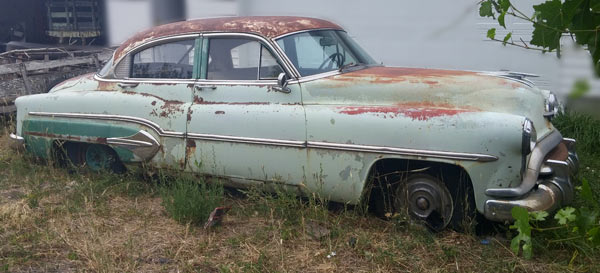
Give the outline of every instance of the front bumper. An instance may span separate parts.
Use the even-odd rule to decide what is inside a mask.
[[[488,219],[494,221],[513,221],[511,213],[511,209],[516,206],[523,207],[531,211],[543,211],[552,212],[562,206],[568,205],[573,201],[574,195],[574,189],[570,179],[571,175],[577,172],[579,167],[579,161],[575,147],[575,140],[566,138],[548,154],[546,156],[540,169],[537,182],[533,189],[524,195],[519,197],[486,200],[484,210],[484,216]]]
[[[24,138],[12,133],[9,136],[10,142],[9,144],[10,148],[14,149],[15,150],[22,150],[24,147]]]

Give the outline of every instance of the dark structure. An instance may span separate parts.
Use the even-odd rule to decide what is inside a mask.
[[[76,38],[80,39],[82,44],[86,46],[86,39],[97,38],[103,33],[102,28],[101,7],[98,0],[50,0],[46,1],[48,21],[48,36],[59,38],[59,43],[63,43],[65,39],[71,39]]]

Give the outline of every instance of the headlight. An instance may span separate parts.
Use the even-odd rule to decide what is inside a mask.
[[[522,147],[523,154],[529,154],[535,148],[537,139],[537,134],[534,126],[532,121],[527,118],[524,121],[523,126]]]
[[[555,94],[551,92],[549,92],[549,94],[546,100],[545,107],[545,111],[544,116],[550,119],[556,115],[560,109],[560,105],[557,98]]]

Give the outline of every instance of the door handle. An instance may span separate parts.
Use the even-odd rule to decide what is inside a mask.
[[[117,85],[122,88],[131,88],[135,87],[139,85],[139,83],[127,83],[119,82]]]
[[[194,88],[197,91],[214,90],[218,89],[217,88],[216,86],[207,86],[195,85]]]

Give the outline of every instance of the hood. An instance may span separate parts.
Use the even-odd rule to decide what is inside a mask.
[[[494,73],[465,71],[413,68],[385,67],[372,67],[302,83],[304,91],[303,100],[305,104],[327,104],[340,105],[340,112],[348,114],[368,114],[371,110],[381,113],[380,111],[392,111],[418,119],[441,115],[453,115],[469,112],[491,112],[522,116],[528,118],[533,121],[540,137],[552,129],[551,125],[543,116],[545,101],[542,91],[535,87],[531,87],[513,79],[492,75]],[[383,106],[373,110],[371,106]]]

